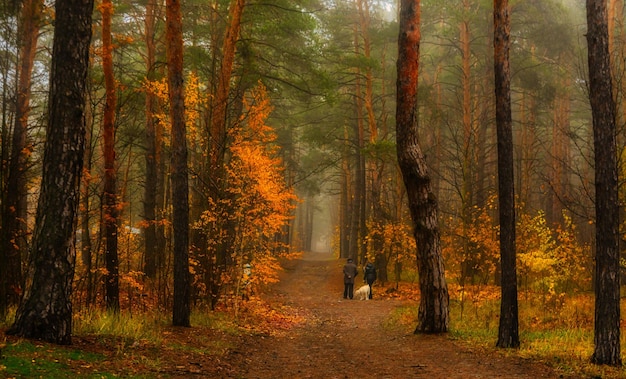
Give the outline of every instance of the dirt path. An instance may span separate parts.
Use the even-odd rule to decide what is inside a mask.
[[[278,378],[318,378],[322,379],[339,378],[345,379],[384,378],[559,378],[549,367],[519,358],[505,358],[497,354],[476,353],[452,341],[445,336],[414,335],[411,330],[386,329],[383,324],[393,309],[401,304],[399,300],[376,299],[376,291],[372,301],[342,300],[341,263],[327,254],[308,253],[288,268],[280,283],[266,296],[268,301],[281,303],[293,308],[296,313],[306,315],[306,321],[300,326],[283,334],[251,335],[245,338],[240,346],[229,353],[227,360],[236,373],[234,377],[251,379]]]

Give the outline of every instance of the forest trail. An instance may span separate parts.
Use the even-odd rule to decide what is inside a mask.
[[[239,346],[231,351],[226,358],[234,372],[233,377],[252,379],[277,378],[317,378],[321,379],[340,378],[344,379],[389,378],[559,378],[550,367],[529,360],[516,357],[505,357],[501,354],[476,352],[451,340],[447,335],[413,335],[413,330],[385,327],[384,323],[395,308],[401,305],[403,301],[377,298],[376,290],[381,288],[374,286],[374,299],[370,301],[346,300],[342,298],[343,287],[341,270],[344,264],[328,254],[316,253],[307,253],[300,259],[293,262],[286,270],[279,283],[267,294],[262,295],[266,301],[275,304],[282,304],[303,317],[304,321],[298,326],[283,333],[262,335],[254,334],[246,336]],[[355,288],[362,284],[362,269]]]
[[[369,301],[343,300],[343,260],[339,261],[328,254],[307,253],[298,260],[287,261],[279,282],[246,305],[257,313],[241,309],[236,323],[226,323],[235,327],[235,331],[212,326],[168,327],[161,331],[160,342],[99,334],[75,335],[71,346],[59,346],[37,342],[26,342],[7,335],[4,342],[21,348],[0,350],[0,378],[94,378],[99,377],[249,379],[369,379],[456,378],[460,379],[483,378],[563,378],[547,365],[491,349],[471,349],[463,343],[451,340],[449,335],[413,335],[414,325],[392,327],[387,323],[396,308],[403,305],[418,306],[414,303],[377,296],[380,287],[374,286],[374,299]],[[363,283],[361,271],[356,287]]]

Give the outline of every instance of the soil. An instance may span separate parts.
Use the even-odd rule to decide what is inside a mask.
[[[541,363],[492,349],[475,349],[446,335],[417,335],[413,333],[414,323],[389,323],[394,310],[403,305],[418,306],[415,301],[409,302],[384,296],[375,284],[372,300],[343,300],[342,263],[328,254],[307,253],[301,258],[288,263],[280,281],[260,296],[267,307],[265,313],[255,319],[248,331],[233,333],[205,326],[194,326],[190,328],[167,328],[160,345],[99,335],[75,336],[67,359],[54,352],[54,361],[67,365],[72,377],[99,377],[112,374],[119,377],[164,378],[235,378],[256,379],[307,378],[324,379],[489,378],[564,378],[551,368]],[[27,362],[36,362],[52,348],[39,343]],[[95,353],[103,358],[95,362],[73,352]],[[273,320],[259,329],[258,320]],[[247,317],[242,309],[239,319],[245,321]],[[37,377],[47,377],[43,370]],[[9,337],[8,343],[17,343]],[[0,369],[0,378],[6,377]]]
[[[562,378],[548,366],[530,360],[495,352],[477,351],[450,339],[448,335],[417,335],[413,333],[414,326],[405,328],[391,327],[387,321],[395,308],[405,305],[405,301],[378,296],[374,285],[373,300],[343,300],[342,263],[327,254],[317,253],[308,253],[286,270],[281,282],[266,296],[268,302],[284,304],[305,315],[305,323],[282,334],[250,335],[235,349],[229,352],[227,359],[232,365],[234,377],[253,379],[278,378],[322,378],[326,379],[401,378]],[[360,286],[358,277],[356,287]]]

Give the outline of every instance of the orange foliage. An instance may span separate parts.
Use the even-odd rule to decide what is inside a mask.
[[[460,218],[448,217],[442,237],[442,251],[446,264],[446,277],[464,284],[467,278],[472,282],[476,281],[485,283],[492,279],[495,272],[496,265],[499,260],[499,244],[498,229],[492,217],[495,206],[493,197],[485,208],[473,207],[473,221],[466,226]],[[465,278],[469,273],[473,273],[475,277]]]
[[[247,328],[257,333],[261,333],[271,335],[283,335],[291,329],[305,323],[307,319],[306,311],[283,305],[271,305],[254,296],[241,307],[239,316],[245,320],[239,323],[242,328]],[[251,322],[245,322],[247,318]]]
[[[187,138],[190,146],[196,146],[199,134],[197,124],[200,117],[200,110],[206,103],[207,99],[200,90],[201,85],[198,76],[192,72],[188,75],[185,87],[185,119],[187,134]],[[143,83],[143,91],[153,95],[158,99],[160,103],[159,112],[155,112],[153,115],[164,129],[164,143],[169,146],[169,137],[171,129],[170,123],[169,108],[168,83],[167,77],[160,80],[152,81],[145,79]]]
[[[229,158],[225,166],[225,195],[220,198],[209,198],[209,206],[195,227],[205,231],[208,239],[208,252],[198,252],[213,258],[218,254],[219,247],[227,244],[230,250],[229,265],[220,275],[220,285],[223,295],[238,297],[243,293],[253,293],[261,286],[278,281],[279,265],[278,260],[288,249],[281,245],[278,236],[289,222],[297,199],[291,188],[287,187],[284,177],[283,163],[279,156],[279,148],[275,143],[276,135],[273,129],[265,123],[272,109],[265,88],[260,84],[244,101],[245,114],[229,131]],[[250,273],[247,275],[245,265],[250,265]]]
[[[576,226],[565,210],[563,216],[564,223],[551,228],[546,222],[543,211],[533,216],[518,210],[516,241],[518,271],[522,289],[543,293],[546,305],[561,306],[564,292],[590,289],[592,267],[590,246],[579,243]],[[499,244],[498,227],[492,216],[496,213],[493,198],[484,209],[474,208],[472,223],[464,224],[460,218],[450,217],[445,224],[442,234],[442,244],[446,265],[446,276],[452,283],[463,284],[476,283],[484,285],[493,284],[497,274],[496,270],[499,262]]]

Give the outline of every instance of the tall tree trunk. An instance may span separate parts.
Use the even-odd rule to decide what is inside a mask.
[[[471,281],[474,276],[474,269],[477,265],[473,254],[469,249],[469,242],[468,232],[471,224],[472,196],[473,163],[472,144],[473,133],[472,126],[472,111],[471,102],[472,98],[471,87],[471,53],[469,20],[464,17],[459,26],[459,37],[460,47],[462,54],[462,62],[461,66],[462,72],[462,110],[463,142],[461,154],[462,168],[461,199],[462,236],[462,255],[460,283],[463,287],[467,278]],[[469,0],[463,0],[463,8],[465,14],[469,14]]]
[[[590,100],[593,118],[595,173],[595,210],[596,214],[595,313],[594,340],[595,347],[592,359],[593,363],[617,366],[621,365],[620,333],[620,290],[619,213],[616,132],[616,106],[613,98],[609,50],[606,0],[587,0],[587,33]]]
[[[361,69],[357,66],[355,74],[355,121],[353,131],[354,160],[354,176],[353,193],[354,199],[352,202],[352,220],[350,240],[350,249],[349,257],[355,259],[357,262],[364,257],[364,239],[366,232],[366,178],[365,158],[363,154],[364,144],[363,106],[364,106],[361,84]],[[355,25],[354,30],[354,42],[355,56],[360,56],[360,47],[358,35],[358,29]]]
[[[351,220],[354,215],[351,211],[354,200],[350,195],[351,189],[352,178],[349,161],[349,140],[347,127],[344,127],[344,142],[342,146],[341,174],[341,188],[340,211],[340,258],[347,258],[353,256],[351,254],[350,241],[352,223]]]
[[[156,137],[156,127],[157,121],[154,116],[155,105],[156,101],[155,96],[150,91],[146,91],[145,115],[146,121],[146,150],[145,155],[146,173],[144,187],[144,200],[143,205],[145,225],[144,234],[145,257],[144,264],[144,272],[147,277],[152,279],[156,279],[158,250],[157,237],[157,188],[158,154],[157,150],[159,142]],[[155,18],[156,7],[155,0],[149,0],[146,5],[145,30],[146,55],[145,59],[147,76],[148,80],[153,80],[155,76],[155,32],[156,16]]]
[[[180,6],[180,0],[166,0],[166,33],[171,129],[172,129],[171,146],[172,153],[170,170],[172,187],[174,254],[174,281],[173,326],[190,326],[190,280],[188,251],[189,245],[189,198],[187,163],[187,150],[184,99],[183,72],[183,53],[182,20]]]
[[[85,97],[91,36],[93,4],[92,0],[57,0],[51,71],[47,138],[45,146],[41,187],[30,258],[31,283],[17,312],[15,321],[8,333],[27,338],[38,339],[60,344],[71,344],[72,309],[71,296],[75,264],[74,232],[80,193],[79,189],[82,171],[85,137]]]
[[[105,238],[106,242],[105,251],[106,274],[105,295],[107,309],[115,312],[119,312],[119,276],[117,219],[118,215],[115,157],[115,132],[116,88],[113,68],[112,53],[113,49],[111,31],[111,19],[113,12],[113,5],[111,0],[103,0],[99,7],[102,17],[102,61],[106,94],[103,119],[103,151],[105,171],[104,178],[104,199],[105,203],[104,210]]]
[[[222,62],[218,80],[218,87],[215,94],[213,104],[213,111],[210,130],[211,134],[210,153],[212,160],[211,164],[213,173],[221,169],[226,148],[227,112],[230,87],[236,49],[236,42],[238,41],[241,24],[241,18],[245,4],[245,0],[232,0],[230,8],[230,23],[226,33],[222,50]]]
[[[7,305],[17,305],[21,296],[22,286],[22,259],[27,248],[26,236],[27,232],[26,221],[26,173],[28,161],[32,148],[27,141],[28,120],[30,113],[31,79],[39,32],[43,5],[43,0],[25,0],[22,5],[19,29],[19,37],[21,41],[19,49],[19,65],[17,91],[17,97],[10,158],[8,166],[8,177],[4,188],[8,189],[2,203],[1,243],[0,252],[3,256],[0,269],[0,314],[4,316]]]
[[[420,291],[421,292],[417,326],[415,332],[430,333],[447,332],[449,323],[449,295],[445,277],[438,225],[438,205],[430,186],[430,180],[425,163],[425,159],[418,142],[417,127],[417,98],[419,63],[420,27],[420,0],[401,0],[398,46],[397,81],[396,137],[398,161],[407,191],[410,211],[414,225],[414,235],[416,241]]]
[[[95,275],[92,271],[93,265],[93,253],[90,228],[91,217],[90,194],[91,176],[93,149],[91,145],[93,138],[93,125],[89,120],[90,108],[88,104],[86,110],[87,118],[85,148],[85,152],[83,161],[84,167],[81,192],[81,215],[80,226],[81,258],[84,268],[84,277],[86,282],[85,297],[85,303],[88,308],[95,302],[95,290],[94,279]]]
[[[510,22],[508,4],[508,0],[494,0],[494,60],[498,162],[499,215],[500,219],[500,248],[502,272],[501,287],[501,308],[497,346],[505,348],[519,347],[517,284],[515,235],[515,214],[514,191],[513,158],[512,123],[510,92],[509,50],[510,46]]]

